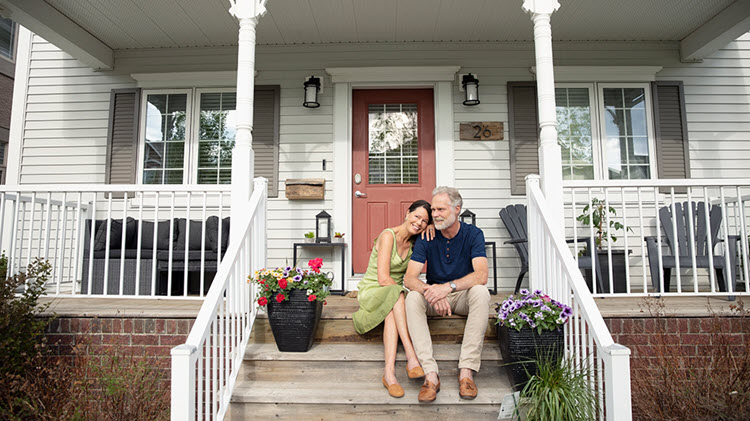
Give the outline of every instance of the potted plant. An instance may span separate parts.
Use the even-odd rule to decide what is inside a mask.
[[[315,235],[314,232],[308,232],[304,234],[305,242],[308,243],[313,243],[315,239]]]
[[[336,232],[334,233],[333,242],[342,243],[343,241],[344,233]]]
[[[614,218],[618,215],[614,207],[606,205],[604,200],[593,198],[590,204],[586,205],[576,220],[587,226],[593,225],[595,234],[594,241],[596,245],[598,257],[597,261],[601,268],[603,291],[597,290],[599,292],[609,293],[609,251],[603,248],[604,242],[610,241],[613,245],[619,238],[614,234],[626,227]],[[625,273],[625,268],[627,264],[626,251],[622,249],[611,249],[614,292],[619,293],[627,292]],[[585,270],[585,276],[589,289],[593,291],[593,276],[591,270]],[[578,255],[582,255],[587,252],[584,248]],[[609,213],[609,222],[607,225],[607,213]],[[633,232],[631,228],[627,227],[628,232]]]
[[[529,379],[520,394],[520,403],[525,415],[523,419],[531,421],[562,420],[596,420],[598,411],[598,403],[594,392],[589,384],[589,379],[592,374],[586,359],[576,364],[572,357],[562,358],[544,354],[540,354],[536,360],[537,371]]]
[[[519,296],[511,295],[497,308],[498,339],[504,360],[509,362],[508,367],[514,387],[518,390],[529,380],[529,374],[536,374],[536,369],[534,361],[538,355],[552,355],[563,356],[564,344],[563,326],[572,314],[571,307],[552,299],[537,289],[532,293],[526,289],[522,289]]]
[[[255,272],[254,276],[250,277],[248,281],[258,284],[258,292],[255,300],[259,306],[266,309],[272,332],[279,351],[286,352],[304,352],[310,349],[326,298],[330,293],[331,281],[325,274],[321,273],[322,259],[316,258],[308,262],[309,269],[293,268],[288,266],[284,268],[264,269]]]

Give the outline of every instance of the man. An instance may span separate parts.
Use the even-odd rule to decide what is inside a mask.
[[[432,343],[426,316],[445,316],[454,313],[467,316],[459,362],[459,393],[462,399],[475,399],[478,390],[472,376],[480,369],[481,353],[488,321],[489,303],[489,292],[486,287],[488,271],[483,232],[475,226],[459,222],[457,218],[462,206],[462,197],[456,188],[440,186],[433,191],[432,214],[435,227],[438,231],[432,241],[417,240],[404,279],[405,285],[410,291],[406,299],[407,323],[415,350],[426,375],[418,397],[420,402],[433,402],[440,388],[437,364],[433,356]],[[418,276],[427,263],[427,284],[423,283]]]

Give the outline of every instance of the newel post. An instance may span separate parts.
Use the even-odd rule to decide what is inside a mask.
[[[238,62],[237,67],[236,105],[237,115],[235,144],[233,149],[232,166],[231,220],[235,223],[233,227],[239,222],[251,195],[253,187],[252,182],[254,174],[254,153],[252,149],[253,110],[254,92],[255,62],[256,27],[258,20],[266,11],[265,6],[266,0],[230,0],[231,5],[229,12],[239,20]],[[241,234],[238,229],[230,229],[230,242],[234,243],[240,240]]]
[[[171,420],[176,421],[191,421],[195,419],[196,409],[196,375],[197,349],[187,344],[182,344],[171,349]]]
[[[540,129],[539,164],[541,179],[541,189],[545,196],[551,216],[556,219],[552,225],[562,239],[564,232],[561,149],[558,144],[557,131],[553,58],[550,16],[561,6],[557,0],[524,0],[522,8],[526,12],[530,14],[534,25],[534,42],[535,46],[538,110]]]
[[[631,383],[630,378],[630,349],[620,344],[613,344],[602,354],[604,361],[605,397],[606,419],[612,421],[632,421]]]

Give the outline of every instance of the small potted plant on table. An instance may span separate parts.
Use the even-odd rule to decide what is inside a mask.
[[[305,243],[313,243],[315,239],[315,233],[313,232],[308,232],[304,234]]]
[[[334,233],[333,242],[342,243],[343,241],[344,233],[336,232]]]
[[[529,375],[534,375],[537,371],[535,361],[539,355],[548,355],[554,358],[562,358],[564,349],[564,343],[563,326],[572,314],[571,307],[552,299],[537,289],[532,293],[526,289],[522,289],[519,296],[510,295],[497,309],[498,338],[503,359],[509,362],[508,368],[515,388],[519,391],[529,379]]]
[[[264,269],[255,272],[254,276],[249,277],[249,282],[257,283],[258,289],[255,300],[259,306],[266,309],[272,332],[279,351],[286,352],[306,352],[312,345],[315,334],[326,298],[330,294],[331,280],[325,274],[320,272],[323,259],[317,258],[308,262],[309,269],[287,267],[270,270]]]

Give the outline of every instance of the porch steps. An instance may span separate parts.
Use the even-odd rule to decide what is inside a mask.
[[[284,353],[277,350],[267,319],[261,314],[257,320],[233,396],[227,420],[263,419],[326,420],[369,419],[391,419],[395,417],[429,416],[435,419],[455,418],[496,420],[503,397],[511,392],[495,337],[495,327],[489,323],[482,356],[482,370],[475,376],[480,393],[474,401],[461,400],[458,394],[457,365],[465,319],[459,316],[430,319],[436,357],[441,369],[441,390],[436,401],[430,404],[420,404],[416,399],[422,380],[408,380],[405,371],[406,360],[402,350],[397,354],[396,374],[407,395],[399,399],[391,398],[381,383],[383,365],[382,328],[364,335],[358,335],[354,330],[350,316],[358,307],[356,298],[330,297],[324,311],[313,348],[305,353]]]

